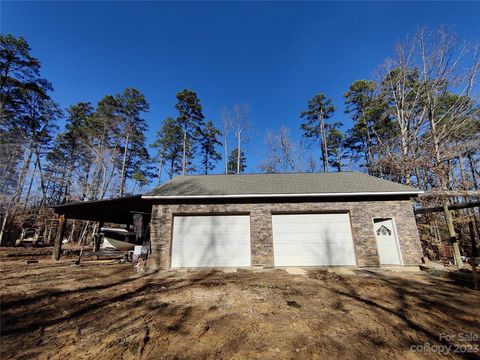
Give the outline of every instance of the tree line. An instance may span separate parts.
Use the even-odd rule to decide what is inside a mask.
[[[266,136],[267,156],[259,167],[269,172],[318,171],[314,159],[304,157],[310,145],[318,146],[322,171],[340,171],[356,166],[369,174],[428,190],[478,189],[479,183],[480,114],[477,79],[480,68],[480,44],[459,43],[453,34],[443,28],[431,29],[419,29],[414,37],[396,45],[396,55],[381,65],[374,79],[354,81],[344,94],[346,116],[350,117],[352,125],[346,132],[342,131],[342,122],[332,120],[336,109],[330,98],[322,93],[313,96],[300,116],[303,121],[299,126],[304,136],[300,143],[295,143],[291,138],[289,129],[283,127],[277,132],[269,132]]]
[[[35,198],[40,206],[78,200],[91,200],[137,192],[156,176],[160,179],[164,171],[170,179],[176,174],[209,173],[222,158],[218,148],[221,144],[222,132],[216,128],[211,120],[205,121],[200,100],[193,90],[183,90],[178,93],[175,107],[179,115],[175,118],[169,117],[163,121],[153,144],[146,144],[146,133],[148,126],[143,116],[149,109],[149,104],[143,94],[137,89],[129,88],[118,94],[104,96],[97,104],[83,101],[64,110],[52,99],[53,85],[40,75],[40,61],[30,54],[30,47],[24,38],[1,34],[1,76],[0,80],[1,102],[0,146],[1,156],[0,190],[3,195],[10,195],[9,203],[28,203]],[[234,149],[229,155],[226,167],[228,173],[237,173],[237,169],[245,170],[245,154]],[[156,150],[156,156],[152,158],[148,150],[149,145]],[[60,130],[58,124],[61,119],[65,121],[64,129]],[[234,122],[230,121],[227,130],[233,129]]]
[[[146,134],[148,126],[143,116],[149,109],[149,103],[138,89],[128,88],[117,94],[106,95],[95,104],[83,101],[63,109],[52,99],[53,85],[41,76],[41,62],[32,55],[26,39],[7,34],[0,37],[0,103],[0,181],[3,229],[10,212],[44,208],[48,205],[79,200],[94,200],[140,192],[155,179],[157,184],[176,175],[197,173],[208,174],[223,165],[222,173],[239,174],[246,170],[246,147],[251,133],[248,103],[222,109],[218,129],[211,119],[206,120],[199,97],[195,91],[187,89],[178,92],[174,106],[178,115],[162,120],[154,142],[147,145]],[[450,31],[439,29],[421,29],[411,38],[396,45],[395,55],[380,66],[374,78],[354,81],[344,94],[345,114],[335,114],[337,108],[326,94],[318,93],[308,100],[293,129],[301,132],[300,140],[293,140],[291,129],[283,127],[265,134],[264,156],[258,168],[269,173],[294,172],[340,171],[359,168],[369,174],[425,189],[478,189],[480,113],[477,82],[480,65],[478,44],[460,43]],[[348,118],[352,126],[345,132],[341,118]]]
[[[179,115],[175,118],[169,117],[164,120],[156,136],[156,141],[150,146],[156,150],[155,162],[158,166],[157,175],[157,182],[161,184],[163,172],[170,180],[175,174],[185,175],[193,173],[209,174],[220,160],[225,159],[225,174],[238,174],[244,171],[246,167],[246,160],[245,153],[241,150],[241,146],[245,141],[244,134],[248,120],[248,105],[234,105],[233,110],[222,109],[223,132],[216,128],[212,120],[205,121],[200,100],[195,91],[185,89],[177,94],[177,101],[175,107]],[[228,153],[230,131],[234,131],[237,147]],[[219,147],[223,147],[224,155],[219,151]]]

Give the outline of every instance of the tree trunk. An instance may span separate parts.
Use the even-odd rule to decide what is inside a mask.
[[[69,238],[68,239],[68,240],[70,243],[73,239],[75,230],[76,220],[74,220],[72,226]]]
[[[208,173],[208,150],[205,150],[204,164],[205,166],[204,170],[204,174],[207,175]]]
[[[325,172],[329,173],[329,162],[328,155],[329,157],[328,151],[328,147],[327,138],[325,132],[325,124],[324,127],[324,139],[325,157]]]
[[[459,159],[459,167],[461,178],[461,189],[466,190],[467,190],[468,185],[467,184],[467,178],[466,178],[464,162],[463,156],[460,156]]]
[[[66,183],[64,194],[64,202],[68,202],[70,193],[70,190],[72,182],[73,173],[74,163],[72,162],[69,167],[68,170],[67,178]]]
[[[436,219],[433,216],[433,220],[431,221],[431,225],[433,236],[437,244],[441,242],[441,238],[437,223]]]
[[[51,225],[47,227],[49,228],[48,229],[47,234],[45,238],[45,243],[49,245],[51,245],[51,236],[53,225]],[[48,221],[47,224],[48,225]]]
[[[237,150],[238,148],[237,155],[237,174],[240,174],[240,170],[241,154],[241,137],[240,133],[238,133],[237,140]]]
[[[161,178],[163,170],[164,162],[164,157],[162,156],[161,155],[160,159],[158,171],[158,186],[160,186],[161,182]]]
[[[38,149],[36,152],[36,162],[38,169],[40,177],[40,187],[42,194],[42,199],[39,209],[46,205],[46,190],[45,186],[43,173],[40,161],[40,157]]]
[[[409,176],[411,176],[408,163],[409,159],[408,155],[409,151],[409,147],[407,137],[406,130],[402,128],[400,129],[401,135],[402,157],[403,176],[406,185],[409,186],[411,181]]]
[[[175,164],[175,160],[173,157],[170,162],[170,168],[169,172],[168,176],[169,174],[169,179],[172,179],[174,171]]]
[[[87,221],[84,227],[79,240],[78,244],[81,244],[84,240],[84,238],[86,234],[89,224],[89,221]]]
[[[58,261],[60,258],[63,236],[65,228],[66,223],[66,219],[64,215],[63,214],[59,216],[59,220],[54,245],[54,249],[52,255],[52,259]]]
[[[30,195],[32,187],[33,182],[37,168],[37,163],[35,163],[32,175],[30,181],[28,189],[26,196],[24,205],[23,210],[24,211],[26,210]]]
[[[371,153],[371,137],[369,125],[367,120],[365,120],[366,131],[367,133],[366,149],[367,155],[366,153],[367,161],[367,171],[369,175],[372,175],[371,170],[372,169],[370,169],[373,162],[372,156]]]
[[[415,167],[415,176],[417,180],[417,187],[421,189],[423,188],[423,186],[421,182],[420,170],[419,167]]]
[[[472,221],[469,221],[469,229],[471,244],[471,258],[472,274],[473,286],[476,291],[478,288],[479,276],[476,267],[477,262],[476,261],[478,257],[478,251],[476,242],[475,237],[475,233],[473,223]]]
[[[472,180],[474,185],[474,189],[477,190],[478,190],[478,186],[476,174],[475,167],[475,165],[473,161],[472,155],[470,151],[468,151],[467,154],[467,158],[469,161],[469,165],[472,177]]]
[[[329,168],[328,157],[328,151],[326,138],[325,129],[325,125],[324,121],[323,116],[324,115],[320,114],[320,118],[321,146],[322,158],[323,168],[323,172],[328,172]]]
[[[463,268],[463,264],[460,251],[456,233],[455,232],[452,216],[450,211],[448,208],[448,200],[446,200],[443,205],[444,212],[445,218],[447,225],[450,238],[450,241],[452,245],[454,258],[457,269],[459,269]]]
[[[225,162],[224,160],[225,166],[225,174],[228,174],[228,156],[227,139],[227,125],[225,121],[224,126],[224,156]]]
[[[105,182],[104,187],[100,195],[100,199],[102,199],[104,198],[106,194],[110,183],[114,175],[115,171],[115,166],[111,166],[110,176],[109,174],[108,177],[106,173],[107,169],[105,169]]]
[[[3,219],[2,224],[0,231],[0,245],[4,244],[3,243],[3,237],[5,230],[8,217],[9,215],[10,205],[9,203],[9,207],[8,205]]]
[[[471,253],[471,257],[479,257],[477,245],[475,237],[475,233],[473,221],[469,221],[468,226],[469,224],[469,229],[471,244],[471,249],[472,247]]]
[[[121,175],[120,192],[120,196],[123,196],[124,192],[125,182],[125,178],[126,162],[128,149],[129,141],[129,131],[127,131],[127,134],[125,143],[125,147],[123,157],[122,168]]]
[[[186,173],[186,155],[187,137],[187,133],[185,129],[184,133],[183,144],[183,149],[182,166],[182,175],[185,175]]]
[[[97,228],[98,230],[94,236],[94,251],[97,252],[100,250],[101,242],[100,234],[104,225],[104,221],[100,221]]]
[[[16,189],[14,195],[12,199],[13,201],[11,202],[18,202],[21,197],[26,176],[32,159],[33,153],[33,148],[30,144],[27,149],[28,154],[25,159],[20,173],[19,176]]]

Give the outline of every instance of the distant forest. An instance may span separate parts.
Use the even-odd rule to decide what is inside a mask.
[[[347,115],[352,119],[352,127],[344,133],[342,124],[333,120],[336,107],[328,96],[320,91],[305,101],[305,105],[296,122],[304,135],[299,142],[294,141],[287,127],[265,133],[265,149],[252,149],[245,146],[252,131],[248,104],[241,104],[221,110],[221,118],[214,122],[203,113],[201,102],[195,90],[185,89],[178,92],[175,107],[178,116],[164,119],[153,144],[146,144],[147,123],[142,117],[149,109],[149,102],[139,89],[127,88],[117,94],[106,95],[96,103],[81,102],[62,109],[54,100],[53,84],[41,76],[41,62],[32,55],[28,42],[24,38],[1,34],[0,73],[0,177],[2,230],[8,217],[23,211],[39,211],[49,205],[74,201],[101,199],[141,192],[179,174],[207,174],[213,171],[238,175],[246,170],[247,149],[265,154],[258,168],[270,173],[343,171],[354,166],[369,174],[427,190],[458,190],[479,189],[480,113],[477,84],[480,61],[480,46],[459,41],[454,34],[442,28],[421,29],[412,37],[395,45],[395,55],[379,66],[374,79],[353,81],[344,94]],[[63,119],[66,126],[59,128],[58,123]]]

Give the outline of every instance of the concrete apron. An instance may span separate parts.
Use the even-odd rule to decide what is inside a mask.
[[[332,267],[291,267],[251,268],[237,268],[233,267],[217,268],[176,269],[170,269],[169,272],[178,272],[183,273],[204,270],[214,270],[226,273],[249,272],[267,272],[283,270],[292,275],[307,275],[309,271],[322,270],[341,275],[358,275],[365,271],[368,272],[384,273],[421,273],[419,266],[395,266],[387,267],[389,266],[375,267],[364,267],[360,268],[356,267],[349,267],[336,266]]]

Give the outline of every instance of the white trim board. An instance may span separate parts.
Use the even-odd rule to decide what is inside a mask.
[[[290,197],[331,197],[354,196],[373,196],[400,195],[416,195],[425,193],[419,190],[417,191],[404,191],[382,192],[362,192],[328,193],[307,193],[285,194],[245,194],[223,195],[143,195],[141,199],[185,199],[230,198],[267,198]]]

